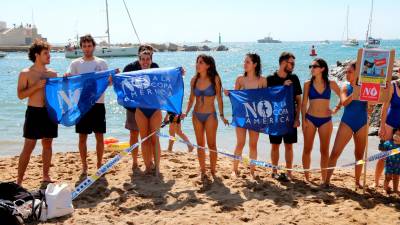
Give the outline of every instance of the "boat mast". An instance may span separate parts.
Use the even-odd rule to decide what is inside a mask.
[[[374,2],[375,1],[371,0],[371,8],[369,20],[368,27],[366,35],[366,41],[368,41],[368,39],[371,35],[372,31],[371,32],[372,28],[372,19]]]
[[[109,1],[105,0],[106,4],[106,9],[107,25],[107,32],[108,42],[108,46],[110,46],[110,36],[109,21],[108,6],[108,2]]]
[[[346,39],[348,42],[349,38],[349,31],[347,30],[349,30],[348,26],[349,16],[349,5],[347,6],[347,10],[346,25]]]

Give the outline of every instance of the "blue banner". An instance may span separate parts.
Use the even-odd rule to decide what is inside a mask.
[[[232,107],[233,118],[232,123],[233,126],[239,127],[273,135],[283,135],[293,130],[294,111],[293,100],[293,90],[292,86],[277,86],[275,87],[258,89],[240,90],[231,90],[229,95]]]
[[[45,90],[46,100],[46,104],[51,120],[59,124],[62,124],[66,126],[71,126],[76,124],[84,114],[88,112],[91,108],[98,100],[106,90],[109,84],[109,77],[115,73],[115,70],[108,70],[106,71],[96,72],[64,77],[50,78],[47,79]]]
[[[117,99],[119,104],[127,108],[137,108],[160,109],[179,114],[181,114],[184,91],[184,87],[182,75],[182,70],[181,66],[176,68],[159,68],[142,70],[117,74],[113,75],[113,82],[114,90],[117,95]]]

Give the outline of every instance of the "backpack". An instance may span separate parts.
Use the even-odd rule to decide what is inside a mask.
[[[40,203],[45,202],[45,190],[41,190],[33,192],[32,193],[27,190],[19,185],[13,182],[0,182],[0,203],[1,203],[0,207],[2,207],[2,212],[9,216],[13,216],[18,219],[22,219],[26,222],[38,221],[41,216],[43,204]],[[28,201],[32,201],[30,205],[28,215],[23,216],[18,209]]]

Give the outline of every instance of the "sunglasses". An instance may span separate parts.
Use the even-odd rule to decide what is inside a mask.
[[[314,68],[321,68],[321,66],[317,65],[309,65],[309,69]]]
[[[295,62],[288,62],[287,60],[287,63],[292,65],[293,67],[295,64]]]

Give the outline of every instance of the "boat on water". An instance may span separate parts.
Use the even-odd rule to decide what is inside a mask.
[[[280,40],[276,40],[274,39],[269,35],[266,37],[265,37],[262,39],[257,40],[258,43],[281,43],[281,42]]]
[[[6,56],[8,54],[5,52],[0,52],[0,58],[2,58]]]
[[[359,41],[353,38],[349,38],[349,24],[348,26],[349,22],[349,6],[347,6],[347,10],[346,23],[346,41],[345,39],[342,43],[342,46],[347,47],[354,47],[359,46]]]
[[[97,46],[94,52],[94,55],[98,57],[124,57],[137,56],[138,52],[138,47],[135,46],[123,47],[111,45],[110,39],[110,35],[108,7],[108,2],[107,0],[105,1],[106,5],[107,25],[107,41],[106,45],[101,46]],[[75,58],[82,57],[83,53],[79,46],[79,41],[77,36],[77,39],[75,43],[71,42],[67,45],[65,47],[65,57],[68,58]],[[132,20],[131,22],[132,26],[133,26]],[[127,11],[129,16],[129,11]]]
[[[381,40],[372,37],[372,23],[373,13],[374,1],[372,0],[371,3],[371,8],[369,20],[368,26],[366,34],[366,38],[365,42],[363,46],[366,48],[379,48]]]

